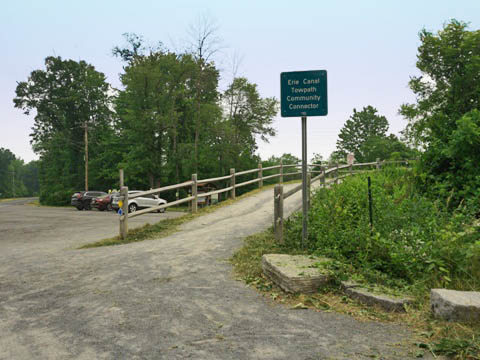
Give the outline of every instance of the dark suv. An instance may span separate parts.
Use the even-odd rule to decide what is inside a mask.
[[[91,201],[93,198],[106,196],[108,194],[107,193],[99,191],[80,191],[82,192],[77,192],[72,195],[71,201],[71,205],[76,207],[79,210],[90,210],[91,208]]]

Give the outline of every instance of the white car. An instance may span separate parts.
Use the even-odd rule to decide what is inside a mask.
[[[135,212],[138,209],[153,207],[165,204],[167,204],[167,201],[161,198],[154,194],[150,195],[147,195],[128,200],[128,211],[131,213]],[[118,203],[119,201],[119,197],[114,197],[112,203],[112,207],[117,211],[119,207]],[[128,192],[129,196],[137,193],[144,192],[142,191],[133,190]],[[158,210],[158,212],[163,213],[167,209],[163,208]]]

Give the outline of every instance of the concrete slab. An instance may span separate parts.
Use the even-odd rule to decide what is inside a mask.
[[[326,285],[332,278],[325,269],[317,265],[331,260],[326,258],[301,255],[271,254],[267,254],[262,256],[262,266],[264,274],[271,280],[285,291],[292,293],[313,293],[317,291],[319,287]]]
[[[433,314],[437,317],[450,321],[477,322],[480,320],[480,292],[468,291],[460,291],[444,289],[431,289],[430,299],[431,307]]]
[[[379,294],[373,293],[361,287],[357,284],[349,284],[349,286],[344,286],[344,291],[348,296],[368,305],[376,305],[388,311],[403,312],[405,311],[404,305],[413,302],[413,299],[409,298],[399,298],[390,296],[383,294]]]

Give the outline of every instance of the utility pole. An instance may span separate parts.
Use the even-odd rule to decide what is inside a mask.
[[[85,121],[84,128],[84,132],[85,152],[85,191],[88,191],[88,123],[89,122]]]
[[[15,197],[15,169],[13,164],[12,169],[12,189],[13,197]]]

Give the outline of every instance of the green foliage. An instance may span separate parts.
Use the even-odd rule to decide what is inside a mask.
[[[480,117],[479,113],[480,99],[478,95],[480,90],[480,31],[467,31],[467,24],[453,20],[436,34],[423,30],[420,34],[421,45],[418,49],[417,67],[422,72],[421,76],[413,77],[409,84],[417,99],[417,104],[404,104],[399,111],[409,122],[404,134],[411,142],[423,145],[425,152],[421,157],[419,182],[425,191],[449,200],[450,207],[457,207],[463,200],[472,205],[477,204],[479,199],[480,171],[478,164],[480,149]]]
[[[359,113],[353,108],[353,115],[348,119],[343,127],[340,131],[337,142],[337,151],[345,157],[347,153],[353,153],[358,162],[372,161],[375,159],[367,159],[365,152],[365,143],[373,137],[385,138],[388,127],[388,122],[385,117],[377,114],[377,109],[371,106],[364,107]]]
[[[262,274],[262,270],[261,259],[264,254],[279,253],[283,252],[276,242],[271,229],[269,229],[263,232],[251,235],[244,239],[244,246],[235,253],[231,259],[231,261],[235,268],[235,272],[245,278],[249,282],[260,277]]]
[[[0,148],[0,198],[5,198],[38,195],[38,161],[33,161],[27,164],[24,164],[23,160],[19,159],[8,149]]]
[[[106,83],[104,74],[96,71],[94,67],[83,61],[63,60],[59,57],[46,57],[45,62],[45,70],[34,70],[26,81],[18,83],[14,100],[15,106],[28,115],[32,110],[36,111],[32,136],[32,143],[34,151],[40,155],[41,168],[40,175],[41,199],[55,199],[60,197],[52,195],[59,192],[64,193],[67,189],[84,190],[84,165],[85,147],[84,138],[85,128],[88,128],[89,150],[89,158],[93,160],[102,152],[101,139],[104,134],[111,131],[110,86]],[[90,188],[98,186],[95,182],[90,182]],[[95,173],[97,169],[91,166],[90,172]],[[67,201],[61,198],[61,203]]]
[[[8,149],[0,148],[0,197],[8,197],[12,196],[12,181],[13,173],[12,175],[10,164],[16,159],[14,154]]]
[[[136,56],[125,69],[125,73],[121,77],[125,90],[121,91],[116,102],[116,109],[118,116],[116,126],[123,144],[127,145],[121,154],[122,164],[127,175],[128,185],[142,188],[172,182],[180,182],[180,178],[184,181],[183,167],[191,175],[194,167],[186,153],[193,150],[192,146],[195,126],[193,122],[194,104],[190,99],[196,83],[195,77],[198,69],[190,56],[181,57],[169,52],[158,51],[145,56]],[[213,84],[211,88],[215,89],[218,75],[215,69],[212,78]],[[215,101],[215,93],[212,100]]]
[[[451,207],[456,207],[462,201],[466,201],[469,205],[480,209],[478,202],[480,198],[480,170],[478,166],[480,159],[480,111],[474,109],[460,118],[456,123],[456,128],[451,132],[446,140],[436,139],[424,152],[420,166],[421,175],[418,180],[425,191],[433,191],[435,195],[449,199],[449,203]]]
[[[417,104],[403,104],[399,112],[410,121],[406,133],[413,141],[422,143],[428,146],[435,140],[446,140],[452,131],[456,129],[456,121],[465,114],[474,109],[479,109],[480,99],[478,95],[480,91],[480,35],[480,31],[468,31],[466,23],[453,20],[441,29],[436,35],[424,29],[419,33],[421,44],[418,50],[417,68],[421,71],[421,75],[413,77],[408,84],[417,97]]]
[[[330,167],[333,166],[338,163],[341,164],[345,164],[346,162],[346,156],[347,154],[345,152],[337,150],[334,150],[330,155],[328,159],[328,164]]]
[[[280,157],[272,156],[266,160],[262,161],[262,167],[265,168],[282,164],[283,165],[297,165],[300,163],[300,159],[289,153],[283,153]],[[288,175],[299,171],[296,167],[287,167],[289,166],[283,168],[284,182],[295,180],[298,180],[302,176],[294,175]],[[263,172],[263,177],[264,177],[280,173],[278,167],[277,169],[265,170]],[[265,185],[274,184],[278,183],[279,179],[278,177],[273,177],[275,178],[264,180],[263,183]],[[252,177],[253,178],[257,176],[255,173]]]
[[[447,212],[444,206],[420,194],[415,188],[413,170],[388,167],[381,171],[348,178],[341,184],[328,189],[321,189],[314,194],[309,215],[309,236],[307,245],[308,251],[338,260],[341,265],[339,269],[351,275],[360,273],[365,280],[391,286],[403,287],[408,286],[459,286],[470,289],[479,287],[478,277],[480,270],[478,263],[480,259],[480,238],[478,230],[468,225],[474,218],[464,209],[459,209],[453,213]],[[298,248],[302,228],[301,219],[298,215],[287,221],[286,232],[289,246]],[[373,214],[373,229],[369,223],[367,185],[367,175],[372,178]]]
[[[410,148],[398,139],[393,133],[388,136],[375,136],[371,137],[361,145],[360,152],[363,157],[363,161],[367,162],[374,161],[377,159],[386,160],[397,160],[414,159],[420,154],[415,150]]]
[[[451,356],[451,357],[455,356],[456,359],[480,359],[480,343],[477,335],[470,338],[460,337],[447,337],[443,338],[436,342],[432,348],[432,350],[435,354],[442,355]]]
[[[235,78],[223,94],[218,91],[219,72],[214,63],[206,60],[204,51],[209,51],[209,45],[203,42],[195,54],[179,54],[165,50],[161,44],[151,48],[144,47],[142,38],[134,34],[124,34],[128,44],[126,48],[115,47],[112,52],[126,63],[121,79],[124,89],[113,93],[104,76],[84,61],[63,60],[59,57],[46,57],[44,70],[34,70],[26,81],[19,82],[16,89],[15,106],[27,114],[36,111],[32,140],[34,151],[41,156],[37,170],[28,168],[30,174],[38,170],[40,181],[40,198],[43,203],[60,205],[68,201],[69,196],[63,198],[64,194],[85,189],[86,148],[88,144],[88,189],[107,190],[118,186],[118,168],[125,169],[125,183],[131,188],[143,189],[157,187],[189,180],[194,172],[201,179],[226,175],[232,167],[239,171],[256,167],[260,159],[256,154],[258,137],[265,141],[276,133],[271,126],[279,104],[275,98],[261,98],[256,85],[243,78]],[[7,171],[0,157],[0,173]],[[0,181],[7,181],[8,176],[3,176]],[[26,192],[19,187],[17,194]],[[164,195],[173,198],[173,193]]]
[[[27,195],[38,195],[39,191],[39,161],[32,161],[22,166],[23,168],[21,174],[21,179],[27,190]]]
[[[223,105],[225,109],[224,120],[228,127],[228,132],[223,140],[224,149],[230,156],[233,160],[232,168],[241,168],[241,162],[242,156],[252,157],[257,149],[257,143],[256,136],[258,136],[264,141],[268,141],[268,136],[274,136],[276,132],[272,126],[273,120],[278,111],[278,101],[274,98],[262,98],[258,92],[256,84],[252,84],[245,78],[235,78],[222,96]]]

